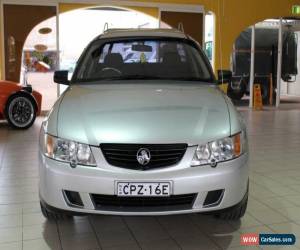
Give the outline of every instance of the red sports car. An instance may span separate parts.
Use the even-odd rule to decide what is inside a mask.
[[[11,126],[15,128],[21,129],[25,129],[30,127],[34,122],[37,116],[40,114],[41,110],[42,95],[38,91],[33,91],[31,85],[25,86],[15,82],[7,81],[0,81],[0,119],[6,119]]]

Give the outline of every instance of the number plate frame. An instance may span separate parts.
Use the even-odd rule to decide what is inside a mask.
[[[115,195],[117,195],[119,197],[170,197],[173,193],[173,183],[170,181],[156,181],[158,182],[152,181],[115,181]],[[150,195],[149,194],[141,195],[137,194],[133,195],[129,194],[120,194],[119,189],[118,191],[119,185],[120,184],[139,185],[152,185],[150,184],[157,186],[161,184],[168,184],[169,186],[169,194],[167,195],[158,195],[154,194]]]

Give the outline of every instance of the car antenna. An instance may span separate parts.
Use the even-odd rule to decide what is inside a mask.
[[[182,22],[179,22],[178,25],[178,30],[184,33],[184,26]]]

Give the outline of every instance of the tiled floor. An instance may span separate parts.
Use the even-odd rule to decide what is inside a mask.
[[[189,215],[165,217],[119,217],[101,216],[77,217],[72,221],[53,223],[45,221],[40,212],[38,200],[37,139],[41,119],[38,119],[34,127],[26,131],[16,131],[9,129],[5,123],[0,123],[0,250],[68,249],[72,250],[119,249],[125,250],[144,249],[166,250],[171,249],[260,249],[255,247],[247,248],[240,246],[240,233],[266,232],[293,233],[299,238],[297,245],[288,249],[300,249],[300,106],[299,109],[275,111],[251,112],[244,110],[242,112],[248,124],[251,153],[251,170],[250,201],[246,216],[239,222],[228,222],[220,221],[208,216],[200,215]],[[284,249],[282,248],[263,248],[267,249]]]

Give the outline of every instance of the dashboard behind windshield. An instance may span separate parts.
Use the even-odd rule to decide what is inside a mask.
[[[211,69],[204,55],[191,41],[183,39],[125,39],[127,40],[107,41],[103,41],[99,40],[91,44],[82,57],[76,70],[72,80],[74,82],[81,82],[105,80],[151,79],[180,80],[203,81],[212,82],[214,78],[212,74]]]

